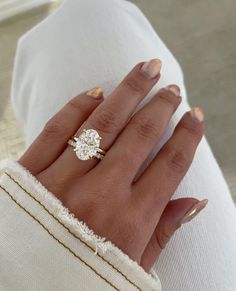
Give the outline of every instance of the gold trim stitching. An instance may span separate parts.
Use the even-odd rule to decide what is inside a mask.
[[[42,206],[46,211],[49,215],[50,215],[60,224],[74,237],[79,240],[81,240],[79,241],[88,247],[88,248],[94,252],[95,252],[95,250],[78,236],[75,234],[65,225],[56,217],[38,200],[29,192],[17,181],[8,173],[5,171],[4,173],[11,179],[25,192],[34,200]],[[124,274],[111,263],[100,255],[101,254],[97,253],[97,257],[98,255],[101,259],[107,263],[120,274],[131,284],[139,290],[142,291],[142,289],[136,285],[136,284],[126,277],[126,275]]]
[[[84,260],[80,257],[67,246],[52,234],[41,222],[26,209],[18,202],[17,201],[7,190],[0,185],[0,187],[17,205],[29,215],[43,227],[51,237],[52,237],[60,244],[72,254],[78,259],[82,262],[93,271],[102,279],[116,290],[121,291],[121,290],[117,288],[110,282],[100,274],[91,266]]]

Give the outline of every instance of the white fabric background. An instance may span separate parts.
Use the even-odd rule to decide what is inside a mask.
[[[160,281],[153,272],[146,273],[142,267],[132,260],[122,251],[109,241],[95,235],[91,229],[81,221],[75,218],[63,204],[51,193],[28,171],[15,161],[5,159],[0,162],[0,211],[1,215],[0,224],[0,291],[76,291],[80,290],[87,291],[123,290],[132,291],[136,290],[155,291],[161,291]]]
[[[56,12],[21,37],[18,43],[12,87],[12,101],[16,115],[24,130],[26,141],[29,145],[43,127],[46,121],[66,103],[69,99],[83,91],[96,86],[102,86],[107,96],[136,63],[156,57],[160,58],[163,62],[162,76],[160,81],[153,89],[147,97],[145,102],[161,87],[171,83],[176,83],[181,87],[183,102],[173,117],[167,132],[163,139],[157,146],[153,154],[157,152],[170,135],[174,127],[185,111],[189,109],[184,85],[182,72],[176,60],[163,43],[141,11],[132,3],[122,0],[67,0]],[[163,253],[159,261],[155,264],[155,268],[162,282],[163,290],[194,291],[224,290],[229,291],[236,289],[236,211],[227,186],[222,174],[207,142],[204,137],[201,143],[190,169],[175,193],[174,198],[181,197],[193,196],[199,199],[209,198],[209,205],[198,218],[178,231]]]

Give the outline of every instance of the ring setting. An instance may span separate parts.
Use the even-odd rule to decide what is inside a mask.
[[[94,156],[98,159],[103,159],[105,155],[105,151],[101,149],[100,148],[100,142],[102,138],[101,138],[96,130],[92,129],[84,129],[83,131],[78,137],[76,136],[68,140],[68,144],[74,147],[74,151],[75,151],[78,158],[78,159],[83,160],[87,160],[92,159]]]

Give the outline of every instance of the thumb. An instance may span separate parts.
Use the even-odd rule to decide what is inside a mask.
[[[207,198],[201,201],[194,198],[179,198],[181,199],[172,200],[168,203],[156,227],[152,236],[145,249],[141,259],[140,265],[148,272],[160,255],[161,251],[163,250],[170,239],[173,235],[176,230],[181,227],[181,225],[192,220],[200,211],[204,209],[208,202]]]

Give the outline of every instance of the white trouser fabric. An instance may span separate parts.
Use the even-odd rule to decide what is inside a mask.
[[[183,101],[170,122],[168,130],[160,143],[156,147],[152,154],[155,154],[170,136],[175,126],[185,111],[189,110],[181,68],[173,56],[163,43],[141,11],[132,3],[122,0],[67,0],[52,14],[21,37],[18,42],[12,86],[12,101],[16,116],[23,128],[27,145],[29,145],[42,129],[47,120],[57,112],[67,101],[81,92],[97,86],[102,86],[105,90],[105,95],[110,94],[126,74],[139,62],[158,57],[163,63],[161,80],[153,89],[140,106],[149,100],[158,89],[169,84],[175,83],[181,87]],[[177,232],[162,254],[160,259],[155,263],[155,269],[160,278],[164,290],[172,291],[183,291],[236,290],[236,211],[227,186],[217,163],[204,136],[200,144],[193,162],[187,174],[174,194],[174,198],[193,196],[199,199],[209,198],[209,204],[200,216]]]

